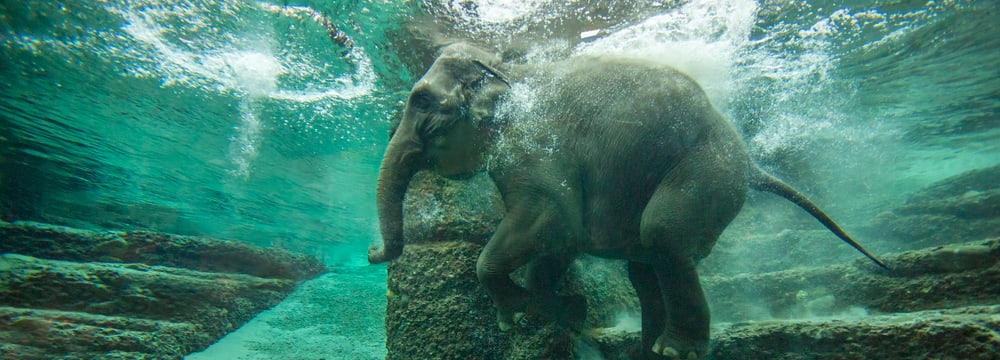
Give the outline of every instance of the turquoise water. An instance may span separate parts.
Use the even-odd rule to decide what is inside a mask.
[[[5,220],[31,220],[91,229],[142,229],[236,240],[315,254],[330,265],[365,266],[365,247],[378,240],[373,188],[389,129],[412,83],[428,64],[427,51],[408,29],[439,25],[451,34],[514,48],[541,62],[579,53],[623,53],[667,60],[699,81],[714,103],[741,130],[755,160],[808,193],[849,229],[898,204],[905,195],[939,179],[1000,162],[1000,3],[992,0],[948,1],[808,1],[694,0],[670,5],[641,1],[552,2],[516,1],[427,2],[356,1],[276,3],[220,0],[57,2],[36,0],[0,2],[0,213]],[[330,40],[323,18],[353,40],[349,48]],[[599,35],[580,41],[579,32],[600,29]]]
[[[346,245],[367,242],[373,234],[373,181],[397,95],[409,78],[389,52],[373,50],[387,45],[384,33],[401,21],[382,11],[362,11],[362,4],[330,4],[320,8],[330,19],[354,18],[346,28],[356,40],[354,51],[347,58],[306,9],[277,14],[268,3],[215,1],[83,2],[13,1],[2,4],[3,168],[6,218],[33,219],[85,228],[150,229],[183,234],[200,234],[291,248],[321,255],[333,262],[351,262],[356,257]]]

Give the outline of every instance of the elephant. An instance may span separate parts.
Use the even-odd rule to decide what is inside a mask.
[[[429,169],[447,177],[460,177],[486,170],[498,187],[507,212],[480,253],[476,266],[477,278],[496,306],[499,329],[507,331],[516,325],[527,310],[540,303],[551,309],[575,309],[557,319],[570,321],[581,316],[578,297],[557,296],[554,289],[575,257],[583,253],[627,261],[629,279],[636,290],[641,308],[642,353],[644,358],[700,358],[708,353],[710,314],[696,268],[743,206],[749,188],[772,192],[800,206],[836,235],[880,266],[887,266],[843,231],[840,226],[800,192],[762,170],[750,159],[741,138],[731,124],[712,106],[702,88],[688,76],[662,63],[617,56],[576,56],[559,62],[542,64],[516,64],[504,61],[494,52],[462,41],[444,46],[435,61],[411,89],[401,118],[389,141],[380,166],[376,192],[377,209],[383,243],[370,246],[367,257],[372,264],[395,260],[403,251],[403,200],[410,180],[417,170]],[[519,149],[509,161],[490,162],[503,139],[518,136],[510,119],[497,111],[514,99],[508,97],[514,87],[530,83],[544,86],[533,101],[540,129],[530,134],[545,150]],[[525,265],[525,287],[516,284],[509,274]]]

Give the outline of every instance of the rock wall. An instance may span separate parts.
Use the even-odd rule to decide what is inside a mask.
[[[316,258],[279,250],[258,248],[244,243],[148,232],[97,232],[29,222],[0,223],[0,348],[3,358],[30,359],[178,359],[189,353],[203,349],[260,312],[278,303],[294,289],[298,281],[314,277],[327,270]]]

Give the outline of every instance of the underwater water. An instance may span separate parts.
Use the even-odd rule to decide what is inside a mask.
[[[390,129],[412,85],[430,61],[413,29],[422,27],[520,52],[527,60],[543,62],[581,54],[622,54],[665,61],[693,77],[742,134],[754,160],[808,194],[848,229],[861,227],[924,186],[967,171],[1000,164],[1000,3],[992,0],[787,1],[783,0],[598,1],[311,1],[287,2],[202,0],[2,1],[0,7],[0,216],[4,221],[27,220],[93,230],[145,230],[239,241],[309,254],[349,274],[384,274],[384,267],[366,265],[366,247],[379,241],[374,185]],[[738,219],[731,232],[777,233],[786,228],[819,228],[792,206],[785,206],[789,220],[758,223]],[[375,345],[370,358],[384,358],[381,313],[350,320],[374,322],[348,341]],[[351,275],[369,292],[378,295],[385,290],[384,276]],[[774,208],[769,199],[753,197],[743,212]],[[351,38],[349,45],[331,38],[331,26]],[[905,247],[879,242],[871,247],[877,253]]]

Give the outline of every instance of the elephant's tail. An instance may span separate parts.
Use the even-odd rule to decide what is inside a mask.
[[[794,203],[803,209],[819,221],[828,229],[842,240],[856,249],[877,264],[883,268],[888,269],[888,266],[872,254],[849,235],[831,218],[820,208],[799,191],[761,169],[755,164],[751,164],[749,173],[750,186],[757,190],[770,192],[780,196]]]

